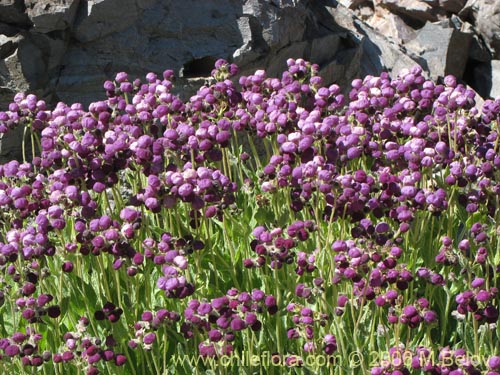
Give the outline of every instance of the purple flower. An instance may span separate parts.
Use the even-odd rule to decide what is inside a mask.
[[[151,345],[156,339],[156,334],[154,333],[149,333],[145,335],[143,339],[144,344],[149,345]]]
[[[10,345],[4,349],[5,355],[10,356],[8,357],[13,357],[17,356],[20,352],[20,350],[19,346],[15,345]]]
[[[115,357],[115,363],[117,366],[121,366],[125,364],[127,360],[127,358],[122,354],[117,354]]]
[[[240,331],[244,329],[246,327],[246,323],[241,319],[238,318],[234,319],[233,319],[230,324],[232,330],[236,331]]]
[[[493,356],[488,359],[488,367],[493,370],[500,370],[500,357],[498,356]]]
[[[120,213],[120,218],[125,221],[129,223],[131,223],[135,221],[139,216],[139,212],[138,212],[134,209],[126,207],[127,208],[123,208]]]

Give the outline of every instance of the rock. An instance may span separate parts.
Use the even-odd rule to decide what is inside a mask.
[[[6,96],[0,96],[0,103],[10,103],[14,94],[21,91],[35,93],[41,98],[50,100],[49,77],[47,64],[48,58],[47,54],[50,49],[50,45],[43,35],[31,35],[27,32],[10,39],[6,44],[12,44],[9,56],[5,57],[0,63],[0,93],[4,92]],[[54,57],[58,54],[54,53]]]
[[[459,14],[461,18],[468,20],[474,25],[485,40],[491,51],[494,59],[500,59],[500,2],[496,0],[469,0]]]
[[[476,15],[475,24],[476,28],[488,45],[495,59],[500,59],[500,2],[492,0],[487,0],[483,2],[478,2],[479,7]]]
[[[466,72],[466,80],[475,91],[483,98],[488,98],[492,90],[492,70],[491,61],[486,62],[477,62],[474,64],[469,66]]]
[[[5,23],[1,23],[0,21],[0,34],[9,37],[15,36],[18,32],[19,31],[17,27]]]
[[[371,75],[379,75],[383,70],[397,74],[404,69],[412,66],[419,65],[425,69],[424,61],[419,56],[404,49],[397,44],[392,42],[380,34],[362,24],[357,25],[362,31],[364,36],[362,42],[363,53],[361,57],[361,74],[358,76]]]
[[[492,60],[486,63],[479,63],[474,65],[471,72],[469,72],[472,87],[482,98],[493,98],[495,99],[500,97],[500,60]]]
[[[327,63],[331,61],[333,56],[335,56],[340,50],[345,49],[346,44],[344,42],[347,37],[347,34],[334,33],[318,38],[314,39],[310,44],[310,60],[317,64],[322,65]]]
[[[22,141],[24,132],[24,126],[19,126],[5,134],[0,133],[0,164],[6,163],[12,160],[17,160],[21,162],[23,161]],[[31,142],[30,137],[26,134],[25,141],[25,155],[27,160],[31,160]]]
[[[261,30],[261,25],[255,17],[244,15],[238,19],[237,24],[242,37],[242,45],[232,55],[234,62],[239,65],[242,65],[242,63],[251,64],[258,60],[261,56],[269,50],[269,47],[263,38],[260,32]]]
[[[488,96],[492,88],[491,51],[496,52],[496,1],[433,0],[188,0],[0,0],[0,105],[9,102],[17,90],[33,91],[50,101],[82,102],[86,104],[104,98],[103,81],[114,77],[118,71],[128,71],[131,78],[142,77],[151,70],[159,74],[166,69],[173,69],[179,77],[179,89],[187,93],[208,76],[217,58],[224,58],[237,63],[244,75],[265,67],[272,76],[286,68],[286,59],[301,57],[318,64],[325,83],[335,82],[348,88],[352,79],[366,74],[377,75],[383,70],[395,72],[418,63],[432,78],[451,73],[464,78],[472,87],[481,87],[477,80],[480,76],[490,88],[480,88]],[[459,11],[460,18],[453,15]]]
[[[87,42],[99,39],[128,28],[135,22],[139,14],[137,7],[136,1],[132,0],[89,0],[83,2],[78,14],[75,22],[74,37],[80,42]]]
[[[369,6],[362,6],[356,11],[356,15],[362,20],[366,22],[368,20],[374,15],[374,10]]]
[[[454,13],[458,13],[462,10],[466,3],[466,0],[439,0],[439,6],[447,12]]]
[[[57,30],[62,30],[71,27],[77,12],[79,3],[79,0],[25,0],[27,14],[34,26],[34,31],[42,33],[48,33]]]
[[[361,40],[354,39],[351,37],[340,38],[339,51],[334,58],[327,63],[320,66],[319,74],[324,78],[325,82],[333,82],[339,85],[346,94],[350,90],[352,80],[357,77],[362,70],[361,61],[362,63],[363,50]]]
[[[436,13],[436,9],[431,5],[433,2],[422,0],[374,0],[375,7],[379,6],[387,9],[391,12],[400,16],[410,24],[422,24],[428,21],[433,22],[437,21],[438,17]]]
[[[25,11],[24,0],[0,0],[0,22],[25,27],[29,26],[31,23],[28,17],[24,12]]]
[[[17,42],[18,42],[17,38],[13,38],[5,36],[0,34],[0,59],[3,59],[13,54],[14,52],[17,47]]]
[[[459,78],[462,78],[465,68],[468,56],[468,49],[471,43],[472,35],[456,29],[450,21],[443,21],[435,23],[427,23],[423,28],[419,30],[416,37],[406,45],[408,49],[412,50],[424,60],[426,64],[426,68],[430,73],[431,78],[435,79],[450,74],[452,74]]]
[[[338,3],[343,6],[352,10],[357,8],[370,2],[363,0],[339,0]]]
[[[330,12],[335,22],[353,33],[354,40],[350,47],[360,49],[351,55],[354,60],[350,63],[359,67],[352,77],[346,78],[350,86],[350,81],[354,78],[369,74],[376,75],[383,71],[393,72],[397,74],[400,70],[416,65],[422,65],[423,61],[416,55],[411,52],[406,50],[396,42],[392,41],[357,18],[349,17],[349,12],[346,10],[330,8]]]
[[[500,98],[500,60],[492,60],[491,63],[491,89],[489,95],[491,97],[497,99],[495,98]]]
[[[261,24],[262,36],[265,41],[270,47],[279,48],[294,42],[302,41],[305,30],[306,22],[295,22],[299,19],[305,19],[308,10],[299,2],[291,1],[283,1],[283,6],[275,6],[272,2],[268,4],[258,0],[247,0],[243,8],[243,14],[250,14],[258,20]]]
[[[416,32],[410,27],[397,15],[392,13],[387,9],[383,7],[376,7],[375,11],[371,19],[368,20],[367,24],[372,27],[384,36],[392,38],[403,43],[414,38]]]

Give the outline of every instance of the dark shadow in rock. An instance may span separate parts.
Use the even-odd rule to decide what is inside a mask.
[[[195,59],[184,64],[183,68],[182,68],[180,76],[184,78],[205,77],[210,76],[211,71],[214,69],[214,65],[218,58],[211,56],[207,56],[201,58]]]
[[[491,61],[483,62],[478,61],[471,59],[469,59],[466,65],[463,80],[471,87],[484,99],[489,98],[491,93],[492,85],[492,68]]]

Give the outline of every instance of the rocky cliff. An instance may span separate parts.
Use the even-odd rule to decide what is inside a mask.
[[[490,0],[203,0],[0,0],[0,110],[4,109],[17,91],[32,91],[52,104],[58,101],[89,103],[104,97],[102,83],[120,71],[126,71],[133,76],[143,77],[149,70],[159,73],[169,67],[181,77],[177,85],[187,93],[199,86],[210,72],[216,59],[223,58],[236,63],[244,74],[263,67],[275,75],[284,68],[288,57],[301,57],[318,64],[326,82],[335,82],[345,88],[353,78],[369,74],[376,75],[385,70],[397,73],[401,68],[419,64],[430,77],[437,79],[451,73],[476,90],[483,98],[500,96],[500,0]],[[15,157],[15,144],[4,141],[0,153],[6,157]]]

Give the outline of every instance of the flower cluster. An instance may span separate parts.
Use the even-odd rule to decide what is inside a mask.
[[[199,251],[203,249],[204,245],[202,241],[194,240],[192,236],[186,236],[182,238],[175,238],[169,233],[163,233],[160,240],[157,244],[153,239],[148,238],[143,241],[144,255],[146,259],[152,260],[155,265],[161,265],[163,275],[157,281],[158,288],[165,291],[166,296],[172,298],[184,298],[193,294],[194,290],[194,285],[187,281],[185,274],[189,264],[187,256],[195,251]],[[141,263],[143,258],[141,256]]]
[[[470,283],[474,290],[466,290],[458,294],[455,299],[457,304],[457,313],[463,316],[467,315],[469,313],[473,314],[473,317],[476,321],[490,323],[497,323],[499,316],[498,308],[492,304],[499,292],[495,286],[489,289],[483,289],[485,286],[485,280],[482,278],[476,278]]]
[[[246,259],[244,262],[245,267],[249,268],[254,267],[262,267],[269,259],[270,267],[274,269],[280,269],[285,264],[293,263],[296,254],[293,250],[297,245],[297,243],[306,241],[309,237],[309,233],[316,231],[314,223],[310,220],[305,222],[301,221],[297,221],[288,226],[285,230],[279,227],[268,230],[263,226],[258,226],[253,230],[253,234],[256,239],[251,242],[250,246],[252,250],[257,255],[257,259]],[[300,252],[297,261],[297,266],[296,273],[300,275],[305,271],[310,272],[314,271],[314,257],[305,261],[305,253]]]
[[[19,332],[15,332],[11,337],[4,339],[0,339],[0,348],[3,352],[3,357],[11,358],[20,357],[23,366],[32,366],[37,367],[42,366],[43,363],[51,359],[51,353],[47,351],[40,353],[39,348],[39,343],[43,336],[28,328],[25,333]]]
[[[263,69],[236,79],[237,67],[223,60],[217,61],[211,77],[186,101],[173,93],[174,75],[171,70],[134,80],[122,71],[104,84],[106,98],[88,105],[59,103],[52,108],[34,95],[19,93],[5,111],[0,111],[0,133],[24,126],[23,160],[0,165],[0,311],[4,323],[0,328],[0,363],[7,372],[18,373],[23,366],[36,366],[49,373],[54,368],[88,373],[113,372],[111,362],[130,373],[186,372],[175,364],[158,363],[158,358],[170,358],[178,349],[212,359],[239,352],[254,344],[284,358],[283,365],[311,367],[306,356],[365,350],[386,352],[403,360],[360,364],[364,373],[381,374],[439,373],[452,374],[500,373],[500,360],[494,355],[498,321],[500,153],[499,144],[500,99],[486,101],[481,109],[476,105],[474,92],[449,75],[435,82],[427,78],[420,67],[410,68],[393,77],[386,73],[353,80],[350,88],[322,84],[318,66],[301,59],[289,59],[281,77],[269,77]],[[435,352],[454,361],[437,363],[416,360]],[[471,352],[490,360],[477,364],[466,360]],[[358,338],[370,335],[365,345]]]
[[[53,360],[56,363],[63,363],[74,362],[83,367],[84,370],[87,375],[95,375],[99,373],[97,365],[100,361],[108,362],[112,361],[118,366],[122,366],[126,363],[127,359],[123,354],[114,351],[112,347],[116,346],[116,341],[112,335],[106,337],[104,342],[99,338],[93,337],[86,332],[90,321],[86,318],[82,316],[79,320],[75,331],[65,333],[64,336],[65,345],[62,353],[54,353]]]
[[[321,326],[323,327],[327,325],[328,319],[328,315],[323,313],[316,312],[309,308],[297,303],[290,303],[287,308],[288,313],[293,314],[292,319],[294,327],[288,329],[287,336],[289,340],[301,339],[306,342],[303,345],[303,351],[306,353],[314,353],[321,349],[328,355],[332,355],[337,349],[337,342],[335,336],[329,333],[324,336],[321,341],[317,343],[318,339],[317,334],[315,336],[315,325]]]
[[[187,308],[184,312],[185,323],[181,326],[181,331],[186,338],[192,338],[195,330],[206,333],[208,337],[205,341],[201,342],[198,347],[200,355],[210,357],[230,354],[233,350],[232,343],[235,339],[235,333],[247,329],[258,332],[263,325],[259,317],[265,311],[272,315],[276,313],[278,308],[274,296],[266,294],[260,290],[254,290],[250,293],[239,291],[233,288],[227,292],[224,296],[213,299],[209,302],[190,300]]]
[[[155,331],[164,325],[175,322],[180,321],[180,315],[176,312],[170,312],[165,309],[161,309],[155,312],[149,311],[145,311],[142,315],[140,320],[134,324],[135,332],[135,338],[129,341],[128,346],[134,349],[141,345],[146,350],[151,350],[152,346],[157,338]]]

